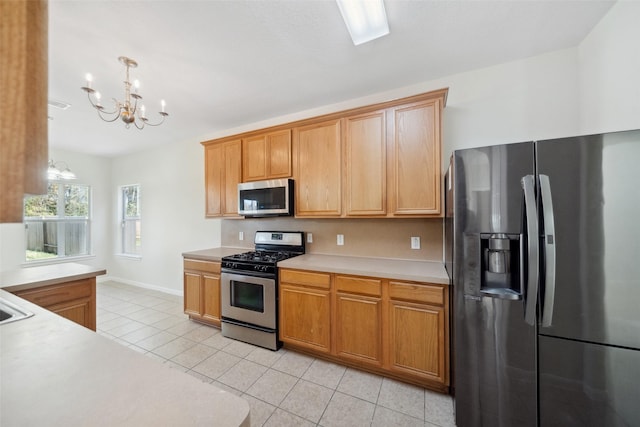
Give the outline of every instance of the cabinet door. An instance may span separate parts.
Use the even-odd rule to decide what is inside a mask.
[[[251,137],[242,140],[242,144],[243,182],[270,179],[291,177],[291,131],[287,129],[280,131]]]
[[[448,385],[448,376],[446,370],[445,312],[444,308],[401,301],[391,300],[389,307],[389,341],[390,349],[389,353],[391,370],[439,382]]]
[[[95,302],[96,296],[95,292],[96,284],[96,278],[87,278],[44,287],[24,290],[15,292],[16,295],[79,324],[95,331],[96,327],[96,307]]]
[[[87,299],[88,300],[80,300],[69,303],[61,304],[57,306],[54,306],[47,308],[51,311],[65,318],[95,331],[96,329],[95,321],[92,317],[92,313],[94,310],[92,306],[92,301]]]
[[[241,182],[242,176],[242,147],[241,140],[235,140],[224,144],[224,169],[223,184],[224,203],[222,209],[223,216],[238,216],[238,190],[237,185]]]
[[[336,354],[341,357],[378,366],[382,365],[382,304],[380,299],[347,294],[338,293],[336,297],[336,313],[334,321],[336,334]]]
[[[266,152],[267,154],[266,139],[264,135],[259,135],[249,138],[243,139],[242,143],[243,182],[245,182],[266,179],[267,173]]]
[[[302,127],[294,128],[295,176],[295,191],[296,195],[295,202],[296,216],[311,217],[341,216],[341,168],[342,158],[340,120],[331,121]]]
[[[242,145],[241,140],[236,140],[223,143],[213,144],[205,146],[205,196],[206,200],[205,213],[206,217],[233,216],[238,216],[237,212],[238,204],[237,184],[241,182],[242,174]]]
[[[192,316],[200,316],[201,312],[201,274],[198,273],[184,272],[184,313]]]
[[[203,293],[202,291],[203,299],[203,308],[202,317],[206,320],[219,325],[221,320],[220,315],[221,315],[220,286],[220,276],[214,275],[203,274],[202,279]]]
[[[330,297],[330,292],[326,290],[305,288],[283,284],[280,287],[280,337],[283,342],[306,347],[324,353],[330,353],[330,314],[331,310]]]
[[[387,202],[386,189],[386,134],[385,111],[376,111],[368,114],[345,118],[345,207],[347,216],[358,216],[385,215]]]
[[[441,102],[439,99],[431,101],[413,104],[392,109],[393,115],[393,128],[390,153],[392,177],[390,184],[391,207],[393,215],[437,215],[441,214],[440,201],[440,183],[441,179],[440,166],[440,122]]]
[[[291,142],[291,131],[287,129],[282,131],[271,133],[266,136],[267,154],[267,178],[270,179],[290,177],[292,175],[291,158],[291,153],[292,149]]]
[[[223,196],[222,191],[222,187],[224,171],[224,151],[221,144],[209,145],[205,147],[205,197],[206,201],[205,212],[206,217],[222,216],[222,202]]]

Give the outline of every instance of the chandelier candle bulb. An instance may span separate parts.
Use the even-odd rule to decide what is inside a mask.
[[[161,112],[165,112],[165,106],[166,104],[164,99],[162,100],[161,101]]]
[[[91,74],[89,73],[87,73],[86,76],[86,86],[89,88],[91,88],[91,86],[93,78]]]

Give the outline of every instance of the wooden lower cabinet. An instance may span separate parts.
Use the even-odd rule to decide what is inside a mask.
[[[191,319],[203,322],[220,327],[221,323],[220,280],[220,262],[215,262],[191,259],[184,259],[184,311]]]
[[[96,279],[94,277],[64,283],[20,291],[12,292],[16,295],[33,303],[94,331],[96,330]]]
[[[337,293],[336,298],[335,329],[336,341],[336,355],[359,362],[376,366],[382,366],[382,336],[380,332],[382,328],[382,302],[380,298],[373,298],[356,295]]]
[[[389,337],[390,357],[389,364],[391,370],[443,383],[447,380],[445,371],[444,324],[445,315],[443,307],[432,307],[413,303],[391,300],[389,307]]]
[[[279,326],[280,338],[283,342],[292,344],[321,353],[330,353],[331,310],[330,275],[323,273],[304,272],[291,270],[282,270],[280,274],[279,299]]]
[[[299,350],[340,363],[444,392],[449,391],[449,336],[448,287],[444,285],[308,271],[280,269],[280,329],[281,339],[287,347]]]

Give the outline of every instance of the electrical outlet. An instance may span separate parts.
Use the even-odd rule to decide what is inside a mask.
[[[313,234],[311,233],[307,233],[307,243],[313,243]]]
[[[244,233],[245,232],[241,231],[240,230],[238,238],[240,241],[244,240]]]
[[[411,249],[420,249],[420,237],[411,237]]]
[[[344,235],[340,234],[338,234],[337,237],[337,245],[344,245]]]

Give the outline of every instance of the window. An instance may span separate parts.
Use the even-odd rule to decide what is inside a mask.
[[[86,185],[71,184],[51,182],[48,186],[48,194],[40,196],[25,197],[24,208],[25,237],[26,245],[26,261],[82,256],[90,254],[90,187]]]
[[[121,187],[121,225],[122,233],[121,237],[122,243],[122,254],[139,256],[141,253],[141,235],[140,231],[141,227],[140,204],[140,185],[130,185]]]

